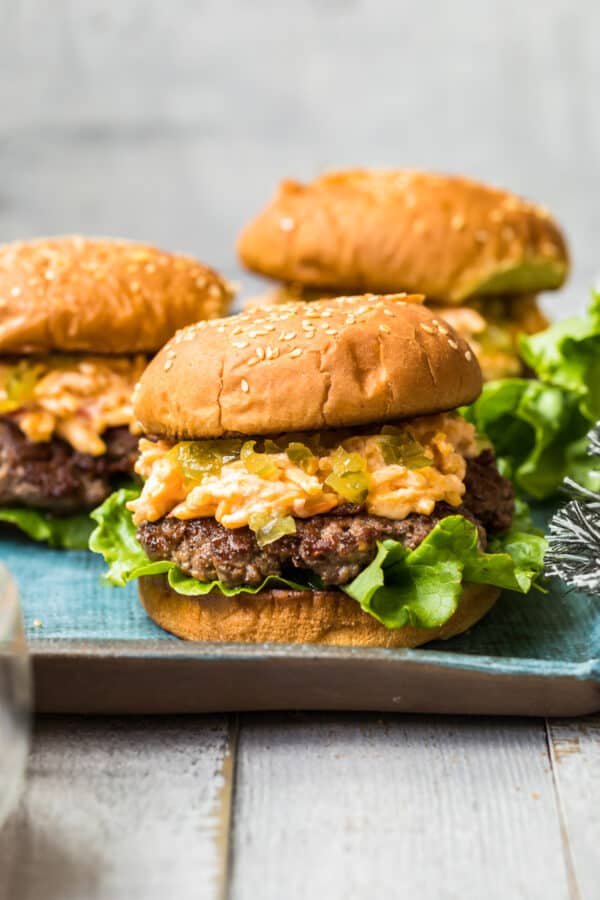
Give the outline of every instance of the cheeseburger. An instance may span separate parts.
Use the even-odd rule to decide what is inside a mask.
[[[179,328],[188,322],[224,314],[230,298],[229,289],[216,273],[194,260],[164,252],[146,245],[120,241],[65,237],[10,244],[0,248],[0,519],[18,524],[34,537],[72,546],[87,545],[85,515],[72,522],[70,517],[95,507],[112,492],[116,479],[132,475],[138,439],[130,431],[133,421],[131,394],[151,355]]]
[[[409,170],[384,171],[355,170],[329,173],[306,185],[285,180],[271,203],[244,229],[238,243],[242,262],[252,271],[284,283],[265,299],[270,302],[340,293],[369,291],[384,293],[403,291],[424,293],[430,306],[468,340],[480,360],[485,380],[523,374],[518,345],[518,336],[543,330],[548,324],[537,303],[537,293],[562,286],[569,268],[564,236],[547,211],[506,192],[466,179]]]
[[[511,531],[514,501],[511,485],[496,470],[492,450],[479,444],[473,428],[455,409],[474,400],[481,389],[480,367],[465,340],[413,297],[367,295],[268,307],[183,328],[159,353],[141,378],[134,410],[144,430],[136,471],[144,481],[140,492],[118,491],[92,514],[98,524],[90,543],[110,564],[109,578],[119,584],[138,577],[141,601],[156,623],[180,637],[197,640],[266,641],[395,646],[411,646],[464,631],[491,608],[502,586],[526,591],[541,566],[539,538]]]

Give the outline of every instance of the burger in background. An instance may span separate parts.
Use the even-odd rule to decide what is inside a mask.
[[[13,523],[35,538],[61,546],[86,547],[90,529],[88,512],[111,493],[119,479],[133,476],[138,441],[131,430],[133,424],[132,393],[151,355],[183,324],[224,314],[231,300],[229,287],[215,272],[193,259],[160,251],[153,247],[125,241],[62,237],[10,244],[0,248],[0,521]]]
[[[369,295],[268,307],[187,327],[170,340],[149,365],[136,392],[135,412],[145,431],[136,470],[145,481],[141,491],[118,491],[92,514],[98,525],[89,545],[110,563],[109,578],[119,585],[138,577],[141,601],[155,622],[180,637],[198,640],[305,642],[356,645],[411,646],[466,630],[492,607],[502,587],[526,592],[541,569],[544,541],[515,523],[512,486],[498,472],[491,448],[479,445],[474,427],[454,412],[475,399],[481,388],[480,368],[466,341],[419,303],[422,297]]]
[[[537,293],[562,286],[569,266],[564,236],[547,211],[506,192],[464,178],[438,175],[414,170],[363,170],[329,172],[306,185],[284,180],[272,202],[243,230],[237,245],[242,262],[249,270],[283,283],[259,302],[278,302],[356,292],[393,293],[403,291],[425,293],[428,305],[467,340],[479,358],[485,380],[523,374],[524,367],[519,355],[519,335],[541,332],[549,324],[538,306]]]

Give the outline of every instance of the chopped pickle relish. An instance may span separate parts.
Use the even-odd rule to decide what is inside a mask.
[[[47,442],[55,435],[66,441],[77,451],[97,456],[105,452],[106,448],[101,436],[106,429],[131,424],[133,420],[132,392],[147,363],[145,356],[119,357],[49,355],[0,362],[0,414],[11,418],[30,441]]]
[[[169,516],[185,519],[213,517],[227,528],[251,527],[262,546],[296,530],[294,520],[325,513],[345,504],[359,505],[370,514],[401,520],[413,512],[429,515],[440,501],[459,507],[464,493],[465,457],[478,455],[478,447],[474,427],[455,413],[416,418],[398,425],[374,426],[370,433],[329,432],[286,435],[272,439],[233,439],[179,442],[141,440],[137,472],[146,480],[140,497],[128,504],[136,524]]]

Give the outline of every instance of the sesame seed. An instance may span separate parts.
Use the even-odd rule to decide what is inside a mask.
[[[502,221],[503,215],[502,211],[498,209],[495,209],[490,212],[489,217],[492,222],[498,223]]]
[[[302,348],[294,348],[289,355],[290,357],[295,358],[300,356],[302,352]]]
[[[16,297],[20,295],[21,291],[20,287],[16,286],[12,288],[10,292],[12,296]]]
[[[381,324],[379,326],[379,331],[386,334],[390,334],[391,330],[387,325]]]
[[[296,336],[296,332],[292,331],[288,332],[283,335],[283,340],[288,341],[293,340]]]
[[[444,326],[442,324],[438,323],[438,329],[439,333],[443,335],[447,335],[448,333],[448,329]]]
[[[470,349],[467,349],[465,352],[465,359],[470,362],[472,360],[473,356],[473,355]]]
[[[131,291],[134,293],[138,291],[140,287],[138,282],[136,281],[131,281],[129,285]]]
[[[173,364],[173,360],[169,358],[165,363],[164,366],[164,371],[167,372],[171,368]]]
[[[237,349],[244,349],[249,346],[247,341],[233,341],[231,345]]]
[[[252,366],[258,363],[259,361],[260,360],[256,357],[251,357],[247,362],[247,364],[248,366]]]
[[[435,329],[432,327],[424,323],[420,323],[420,326],[422,330],[429,334],[435,334]]]
[[[383,314],[389,317],[396,317],[395,315],[390,309],[384,308],[383,310]]]
[[[554,258],[558,256],[558,249],[555,244],[548,240],[542,242],[541,249],[542,253],[546,256],[554,257]]]
[[[240,383],[241,389],[244,393],[248,393],[249,389],[249,386],[247,380],[243,378]]]
[[[292,231],[295,226],[294,220],[290,217],[282,217],[279,222],[280,229],[285,232]]]
[[[325,332],[326,334],[331,335],[337,335],[338,333],[338,331],[336,329],[332,328],[327,328]]]
[[[265,353],[264,349],[260,346],[258,346],[255,351],[256,356],[259,360],[263,360],[265,357]]]
[[[236,335],[241,333],[243,332],[243,328],[239,325],[232,329],[231,333],[232,335]]]
[[[211,297],[216,298],[220,298],[222,293],[220,287],[216,284],[212,283],[208,289],[208,293]]]
[[[458,343],[451,338],[448,338],[448,342],[449,346],[453,349],[458,350]]]
[[[457,230],[462,230],[465,226],[465,221],[464,217],[460,214],[454,214],[451,219],[450,222],[452,229]]]
[[[52,280],[55,278],[55,274],[52,270],[48,270],[44,273],[44,277],[48,280]]]

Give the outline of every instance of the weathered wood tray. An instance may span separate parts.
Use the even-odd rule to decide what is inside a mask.
[[[6,529],[0,533],[0,556],[17,578],[34,665],[37,710],[41,712],[99,713],[173,713],[235,710],[300,709],[390,710],[431,713],[467,713],[566,716],[600,711],[600,606],[584,594],[555,590],[546,595],[535,592],[526,597],[505,593],[484,621],[463,636],[413,651],[374,649],[328,648],[317,646],[208,644],[182,642],[161,631],[146,616],[137,599],[136,588],[114,589],[102,583],[103,560],[91,553],[54,551],[23,539]]]

